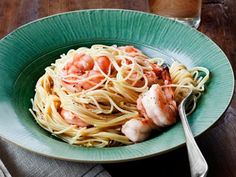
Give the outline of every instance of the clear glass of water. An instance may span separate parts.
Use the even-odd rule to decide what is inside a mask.
[[[153,13],[163,16],[165,16],[178,21],[185,24],[189,25],[195,28],[198,28],[201,18],[201,12],[202,0],[149,0],[149,2],[150,12]]]

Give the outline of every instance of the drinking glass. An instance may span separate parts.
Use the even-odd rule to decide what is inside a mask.
[[[163,16],[165,16],[178,21],[182,23],[187,24],[197,29],[200,23],[201,15],[201,10],[202,0],[149,0],[149,5],[151,13],[154,13]]]

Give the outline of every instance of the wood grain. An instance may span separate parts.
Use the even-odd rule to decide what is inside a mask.
[[[135,10],[148,11],[148,5],[147,1],[143,0],[113,0],[56,0],[13,0],[9,1],[5,0],[0,0],[0,38],[11,32],[11,31],[24,24],[36,19],[44,17],[50,15],[67,11],[71,11],[84,9],[105,8],[109,8],[130,9]]]
[[[82,9],[101,8],[114,8],[131,9],[143,11],[148,11],[148,0],[74,0],[10,0],[0,0],[0,38],[2,38],[13,30],[22,25],[33,20],[46,16],[62,12]],[[197,141],[209,165],[209,177],[236,177],[236,100],[236,96],[234,93],[234,97],[229,107],[224,115],[214,126],[198,138]],[[202,21],[199,30],[208,36],[219,45],[229,58],[234,70],[236,69],[236,9],[236,0],[204,0],[202,10]],[[113,177],[117,177],[124,176],[124,173],[128,173],[131,176],[146,176],[150,177],[155,176],[163,177],[166,176],[179,176],[184,177],[190,176],[186,146],[183,147],[169,153],[157,157],[139,161],[126,163],[105,165],[106,169],[110,172]]]
[[[236,66],[236,42],[235,44],[236,38],[236,11],[235,9],[236,5],[236,1],[234,0],[208,0],[204,3],[202,11],[202,22],[200,28],[198,29],[209,37],[215,42],[219,45],[229,58],[235,72]]]

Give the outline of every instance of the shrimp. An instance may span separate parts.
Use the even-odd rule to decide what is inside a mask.
[[[84,72],[90,70],[94,67],[94,61],[92,57],[86,54],[82,53],[77,53],[73,56],[73,60],[67,63],[63,69],[63,74],[66,75],[73,74],[80,75]]]
[[[99,67],[104,73],[108,73],[110,62],[109,58],[104,56],[101,56],[95,59],[96,64],[97,62],[97,67],[94,63],[94,61],[92,57],[83,53],[78,53],[80,54],[75,54],[75,55],[72,62],[68,62],[64,68],[63,69],[63,74],[65,75],[74,74],[80,77],[74,78],[72,77],[63,82],[63,85],[68,89],[73,92],[77,92],[82,90],[83,89],[87,90],[93,87],[104,79],[104,76],[103,76],[98,68]],[[89,77],[91,77],[92,78],[85,81],[81,81]],[[69,83],[68,80],[72,80]]]
[[[133,46],[125,46],[121,47],[118,47],[120,50],[125,52],[129,54],[128,55],[133,57],[138,56],[141,54],[141,51],[136,48]]]
[[[145,94],[141,95],[138,101],[142,101],[139,103],[137,108],[138,108],[145,117],[152,119],[153,122],[159,127],[164,127],[172,124],[176,122],[177,112],[177,107],[176,103],[174,99],[174,94],[173,90],[169,87],[165,86],[171,84],[171,80],[169,72],[167,67],[165,67],[162,72],[161,74],[164,82],[164,87],[162,88],[159,84],[155,84],[150,87],[150,88]]]
[[[108,57],[104,56],[99,56],[101,57],[96,58],[95,62],[97,63],[98,67],[95,64],[93,68],[93,69],[89,71],[85,74],[83,76],[84,78],[91,77],[93,78],[89,79],[89,82],[86,81],[82,82],[82,88],[86,90],[91,88],[95,86],[97,84],[101,82],[104,78],[104,76],[103,76],[98,68],[99,67],[104,73],[108,73],[109,67],[111,62],[110,61]]]
[[[124,49],[125,52],[130,53],[134,53],[138,52],[138,48],[137,50],[134,46],[124,46],[126,47],[121,47],[119,48]]]
[[[96,62],[100,68],[104,73],[108,73],[109,67],[111,62],[110,61],[108,57],[104,56],[101,56],[97,58],[96,61]],[[99,71],[99,70],[96,65],[95,65],[93,69],[93,70],[98,71]]]
[[[151,67],[152,67],[154,73],[158,76],[160,76],[163,71],[163,68],[161,67],[157,64],[151,63]],[[166,67],[165,66],[165,68],[166,68]]]
[[[143,115],[148,118],[153,120],[152,121],[159,127],[164,127],[172,124],[176,122],[177,112],[177,108],[175,100],[173,99],[173,95],[172,90],[169,89],[171,88],[166,88],[162,89],[160,85],[156,84],[155,84],[151,86],[151,87],[141,98],[141,103],[140,103],[143,107],[139,110],[144,113]]]
[[[71,112],[67,110],[63,109],[62,109],[60,113],[61,115],[67,123],[76,125],[80,127],[86,127],[90,124],[88,124],[79,118],[78,115]]]
[[[144,74],[147,79],[148,83],[148,87],[149,87],[154,84],[163,84],[163,81],[159,79],[164,77],[162,76],[166,77],[164,76],[166,72],[164,68],[161,67],[156,64],[151,63],[152,70],[151,71],[147,70],[144,71]],[[145,83],[143,78],[141,79],[136,82],[135,82],[134,86],[139,87],[143,86]],[[135,79],[137,76],[136,72],[135,74],[134,72],[131,76],[132,79]],[[128,80],[128,83],[130,84],[134,83],[132,81]],[[169,77],[168,79],[170,79]]]
[[[91,77],[93,77],[87,81],[85,81],[81,82],[81,87],[86,90],[91,88],[95,86],[97,84],[101,82],[104,78],[104,77],[101,73],[100,71],[93,70],[89,71],[85,76],[84,74],[84,78]]]
[[[153,84],[148,91],[143,94],[138,98],[137,103],[137,109],[141,112],[139,113],[145,117],[141,120],[137,119],[132,119],[126,122],[122,127],[122,131],[131,141],[138,142],[143,140],[148,137],[153,129],[157,129],[168,126],[176,122],[177,114],[177,107],[176,103],[174,99],[174,94],[171,88],[164,85],[171,84],[171,81],[169,73],[168,68],[164,68],[161,74],[163,79],[164,87],[163,88],[158,84]],[[150,122],[146,125],[143,120]]]
[[[158,83],[158,78],[156,74],[152,71],[145,71],[144,74],[147,78],[148,86],[149,87],[154,84]],[[134,85],[136,87],[142,87],[145,83],[144,79],[143,78],[139,79],[138,81],[136,81]],[[136,73],[133,73],[130,78],[132,79],[132,80],[129,80],[128,78],[127,83],[128,83],[132,85],[134,82],[133,80],[138,77]]]
[[[64,81],[62,83],[64,87],[70,91],[75,93],[81,91],[82,91],[82,85],[79,83],[71,83]]]
[[[148,71],[143,74],[147,77],[148,82],[148,86],[150,86],[158,82],[158,80],[156,79],[158,79],[156,74],[154,74],[156,73],[152,71]]]
[[[148,138],[150,135],[152,131],[152,130],[157,128],[155,124],[153,123],[151,119],[147,119],[141,118],[143,119],[131,119],[128,121],[123,125],[121,130],[123,134],[124,134],[133,142],[140,142]]]

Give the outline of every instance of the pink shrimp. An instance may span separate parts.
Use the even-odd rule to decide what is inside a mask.
[[[68,89],[73,92],[77,92],[82,90],[83,89],[87,90],[88,89],[92,87],[101,82],[104,78],[104,76],[103,76],[98,68],[99,67],[104,73],[108,73],[110,62],[109,58],[105,56],[101,56],[95,59],[95,63],[96,61],[98,66],[94,65],[94,61],[92,57],[83,53],[78,53],[80,54],[75,54],[75,55],[72,62],[68,62],[64,68],[63,69],[63,75],[75,74],[76,75],[80,77],[78,78],[73,77],[67,78],[67,81],[64,81],[64,86]],[[81,81],[89,77],[93,77],[92,78],[86,81]],[[74,81],[78,80],[78,82]]]
[[[65,75],[72,74],[80,75],[84,72],[90,70],[94,67],[94,61],[92,57],[86,54],[82,53],[76,53],[73,58],[72,62],[68,62],[64,68],[63,67],[63,72]]]
[[[125,51],[125,52],[130,53],[134,53],[138,52],[138,49],[134,48],[136,47],[130,46],[126,46],[124,47]]]
[[[160,85],[156,84],[155,84],[151,86],[151,88],[138,100],[141,100],[140,107],[138,107],[142,109],[139,109],[143,114],[146,117],[152,119],[153,122],[159,127],[164,127],[172,124],[176,122],[177,112],[177,108],[176,103],[173,97],[172,91],[170,91],[170,88],[166,88],[162,89]]]
[[[146,139],[150,136],[152,130],[156,128],[156,126],[152,121],[151,119],[147,119],[141,118],[143,119],[131,119],[128,121],[123,125],[121,130],[123,134],[124,134],[133,142],[140,142]]]
[[[94,77],[88,80],[89,81],[85,81],[81,82],[81,87],[86,90],[91,88],[95,86],[97,84],[101,82],[104,78],[104,77],[101,73],[100,71],[93,70],[89,71],[86,75],[85,73],[84,78],[90,77]]]
[[[122,128],[122,131],[131,141],[136,140],[133,142],[141,141],[148,137],[152,129],[164,127],[168,126],[175,123],[176,122],[177,114],[177,107],[176,103],[174,99],[174,95],[172,90],[170,87],[166,87],[162,88],[159,84],[153,84],[147,92],[140,96],[138,100],[137,101],[137,108],[140,112],[140,114],[144,116],[146,121],[147,120],[153,123],[152,126],[143,124],[143,121],[137,120],[140,122],[138,123],[130,120],[125,123]],[[164,68],[163,73],[162,71],[162,76],[164,84],[167,85],[171,83],[170,76],[167,68]],[[134,132],[134,130],[137,134],[135,138],[132,132]]]
[[[158,78],[156,74],[154,73],[156,72],[151,71],[147,71],[143,74],[147,77],[148,81],[148,86],[150,86],[158,82],[157,78],[158,80]]]
[[[67,110],[63,109],[62,109],[60,113],[63,118],[64,118],[67,123],[76,125],[80,127],[86,127],[90,124],[88,124],[79,118],[78,115],[71,112]]]
[[[111,63],[108,57],[105,56],[101,56],[97,58],[96,61],[101,70],[105,73],[108,73],[109,67]],[[96,65],[95,65],[93,69],[93,70],[98,71],[99,71],[99,70]]]
[[[154,84],[163,84],[163,81],[161,80],[163,77],[163,73],[165,73],[165,70],[161,67],[156,64],[153,64],[151,63],[152,70],[150,71],[145,70],[144,73],[144,74],[146,77],[148,81],[148,87],[149,87]],[[138,87],[142,87],[144,84],[145,83],[143,78],[141,79],[134,84],[134,86]],[[134,72],[131,76],[132,79],[135,79],[137,76],[136,72],[135,74]],[[131,80],[127,80],[129,84],[132,84],[133,82]],[[169,77],[168,79],[170,79]]]
[[[149,87],[154,84],[158,83],[158,78],[156,74],[152,71],[145,71],[144,74],[147,78],[148,83],[148,87]],[[139,80],[133,85],[136,87],[142,87],[145,83],[143,78]],[[134,79],[137,77],[137,74],[135,73],[131,75],[131,78]],[[131,84],[135,81],[127,80],[128,83]]]
[[[119,49],[127,53],[128,53],[128,55],[133,57],[137,56],[141,54],[140,50],[139,50],[133,46],[121,46],[123,47],[118,47],[118,49]]]
[[[163,71],[163,68],[161,67],[157,64],[152,63],[151,66],[152,68],[154,73],[158,76],[160,76]]]

